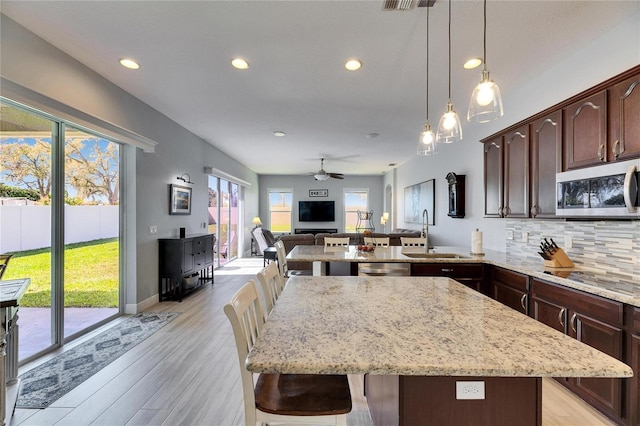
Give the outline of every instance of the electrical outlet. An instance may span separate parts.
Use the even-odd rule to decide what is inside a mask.
[[[521,238],[522,242],[527,243],[528,243],[529,239],[529,233],[525,231],[523,233],[522,231]]]
[[[151,234],[152,235],[157,233],[157,226],[150,226],[149,229],[149,234]]]
[[[568,249],[573,247],[573,241],[571,236],[565,236],[564,241],[564,248],[566,248]]]
[[[485,385],[483,381],[456,381],[456,400],[478,400],[485,399]]]
[[[508,240],[513,240],[514,238],[514,231],[512,230],[507,230],[506,232],[506,236]]]

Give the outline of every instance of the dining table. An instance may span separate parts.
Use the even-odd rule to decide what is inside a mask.
[[[629,366],[449,278],[441,277],[351,276],[294,276],[289,279],[246,360],[246,368],[253,373],[364,375],[366,400],[374,425],[433,425],[454,424],[477,425],[541,425],[542,377],[630,377],[634,374]]]

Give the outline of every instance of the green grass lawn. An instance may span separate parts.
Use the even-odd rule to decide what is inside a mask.
[[[119,246],[117,238],[98,240],[65,246],[64,270],[65,284],[65,307],[118,307],[119,259]],[[31,283],[21,302],[21,306],[28,307],[51,307],[51,257],[50,248],[18,252],[14,254],[3,277],[5,280],[17,278],[31,278]]]

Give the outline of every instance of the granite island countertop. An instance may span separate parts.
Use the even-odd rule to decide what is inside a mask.
[[[355,246],[325,249],[323,246],[301,245],[295,247],[286,257],[290,259],[304,261],[343,262],[389,262],[412,263],[482,263],[500,267],[561,285],[604,297],[634,306],[640,307],[640,282],[636,282],[631,278],[614,274],[610,274],[605,271],[580,265],[573,268],[546,269],[542,259],[535,261],[525,257],[497,251],[488,250],[482,255],[472,255],[468,248],[445,246],[437,246],[429,251],[437,256],[426,258],[406,256],[402,253],[414,253],[425,252],[420,248],[409,248],[397,246],[386,247],[377,247],[374,252],[359,252]],[[438,253],[449,255],[456,255],[459,257],[437,257]]]
[[[439,277],[296,277],[291,278],[269,317],[246,362],[249,371],[271,373],[322,374],[364,374],[444,376],[555,377],[630,377],[633,373],[629,366],[572,338],[509,308],[449,278]]]

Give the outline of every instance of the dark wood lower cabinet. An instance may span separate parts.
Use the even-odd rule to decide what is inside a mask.
[[[497,267],[492,267],[490,275],[490,281],[489,288],[491,297],[505,305],[528,316],[529,309],[528,305],[529,301],[529,277],[525,275]]]
[[[411,276],[443,276],[451,278],[481,293],[486,294],[484,274],[484,265],[476,263],[413,263],[411,266]]]
[[[365,390],[371,415],[375,425],[423,426],[461,425],[470,426],[482,426],[489,425],[496,426],[537,426],[541,425],[541,415],[542,399],[540,378],[494,377],[456,377],[390,376],[367,375]],[[457,381],[482,381],[485,385],[485,400],[456,400],[456,385]]]
[[[624,307],[622,303],[532,278],[531,289],[532,317],[600,351],[620,360],[625,361],[624,346],[625,333],[624,326]],[[575,378],[567,379],[559,378],[558,381],[566,386],[583,399],[609,417],[619,423],[628,423],[631,410],[626,406],[624,394],[629,383],[629,379],[600,378]]]

